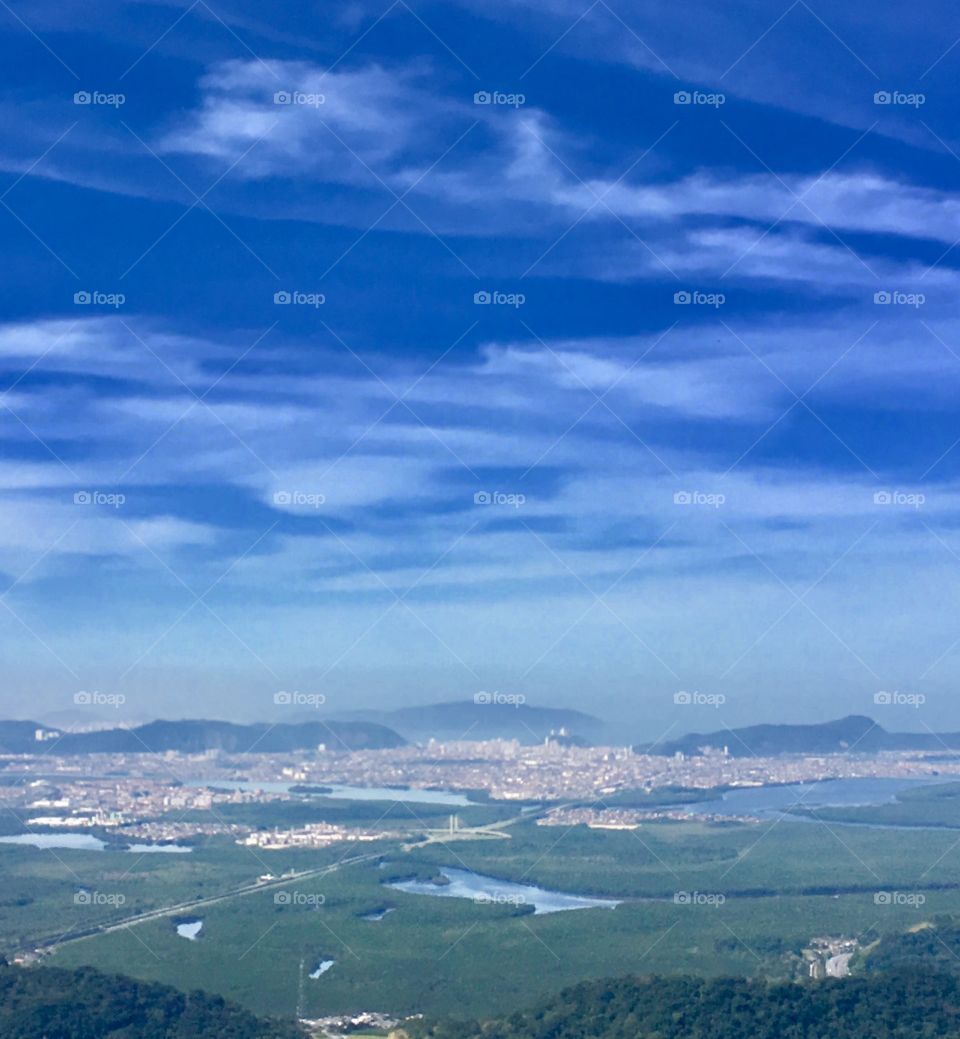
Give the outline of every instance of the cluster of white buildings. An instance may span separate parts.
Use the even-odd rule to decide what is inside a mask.
[[[320,822],[305,825],[297,828],[261,830],[252,832],[236,841],[240,845],[268,850],[274,850],[296,848],[321,848],[340,841],[358,841],[367,842],[397,836],[394,832],[355,829],[339,826],[335,824]]]

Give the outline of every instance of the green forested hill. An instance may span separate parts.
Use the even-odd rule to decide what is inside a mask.
[[[952,918],[944,917],[935,919],[907,931],[885,935],[875,944],[864,950],[855,961],[856,969],[872,973],[888,973],[893,971],[922,969],[951,974],[960,974],[960,927]]]
[[[774,984],[743,979],[627,978],[586,983],[573,987],[532,1011],[481,1023],[447,1020],[424,1023],[425,1039],[624,1039],[919,1039],[953,1039],[960,1036],[960,984],[954,976],[907,971],[888,975],[870,975],[805,984],[783,983]]]
[[[54,968],[23,968],[5,965],[0,968],[0,1035],[5,1039],[303,1039],[304,1034],[294,1023],[265,1021],[219,997],[200,992],[184,993],[164,985],[140,982],[123,976],[105,975],[87,967],[73,971]]]
[[[933,733],[889,732],[867,716],[851,715],[840,719],[815,724],[761,724],[734,729],[724,729],[706,733],[689,733],[676,740],[634,747],[636,751],[671,756],[679,751],[695,757],[705,745],[716,748],[727,746],[731,757],[774,756],[781,754],[842,753],[852,749],[861,754],[893,750],[923,750],[940,752],[948,748],[960,748],[960,733]]]

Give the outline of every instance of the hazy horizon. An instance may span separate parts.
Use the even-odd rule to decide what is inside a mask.
[[[630,714],[611,716],[556,702],[526,702],[523,707],[578,711],[602,723],[598,735],[591,733],[593,744],[617,746],[665,742],[696,732],[716,732],[758,725],[813,725],[837,721],[849,715],[841,713],[811,716],[796,713],[779,716],[749,716],[732,720],[723,703],[718,707],[694,704],[679,706],[675,703],[659,717]],[[272,702],[258,713],[228,715],[202,709],[164,714],[137,714],[125,703],[104,706],[75,704],[66,709],[4,716],[1,720],[31,721],[69,731],[78,731],[89,726],[100,728],[133,726],[158,721],[226,721],[238,724],[299,724],[351,718],[368,714],[375,720],[396,710],[396,706],[360,707],[340,711],[324,703],[315,708],[293,707]],[[869,710],[848,713],[868,718],[888,732],[927,734],[952,732],[950,725],[939,722],[931,726],[917,717],[917,707],[873,704]],[[457,700],[426,701],[404,707],[431,707],[440,704],[471,704],[470,697]],[[463,739],[481,738],[466,731]],[[386,717],[382,721],[388,726],[393,719]],[[503,712],[504,721],[510,721],[507,712]]]

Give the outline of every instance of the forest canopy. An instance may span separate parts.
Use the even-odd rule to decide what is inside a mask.
[[[584,983],[566,990],[535,1009],[483,1022],[447,1019],[430,1021],[414,1028],[418,1039],[615,1039],[824,1039],[943,1039],[960,1036],[960,980],[953,975],[907,970],[889,974],[871,974],[807,983],[775,983],[739,978],[702,979],[686,977],[625,978]]]
[[[5,965],[0,966],[0,1035],[5,1039],[209,1039],[303,1039],[304,1034],[294,1022],[265,1021],[217,996],[197,991],[186,993],[164,985],[138,981],[124,976],[106,975],[86,966],[76,970],[43,967],[27,968]]]

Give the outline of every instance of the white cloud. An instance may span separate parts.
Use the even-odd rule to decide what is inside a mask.
[[[919,341],[915,316],[886,318],[851,350],[870,324],[858,310],[836,319],[739,323],[734,334],[682,323],[657,343],[657,336],[488,343],[472,363],[434,368],[408,395],[413,414],[400,406],[383,418],[390,396],[370,374],[301,381],[229,372],[206,409],[185,392],[173,398],[162,367],[141,364],[139,386],[96,396],[76,376],[99,376],[95,356],[115,366],[117,319],[80,324],[71,340],[78,348],[41,356],[44,328],[18,327],[0,342],[21,344],[6,355],[18,364],[29,348],[41,374],[70,376],[18,394],[17,413],[49,443],[71,439],[89,449],[70,453],[70,471],[55,461],[6,461],[0,471],[6,487],[0,553],[8,572],[16,572],[19,551],[50,552],[52,557],[113,555],[139,566],[137,534],[174,565],[197,565],[180,555],[196,545],[210,550],[210,560],[235,541],[238,528],[258,533],[273,519],[301,524],[297,545],[322,546],[330,567],[322,579],[347,581],[357,562],[329,552],[329,525],[360,541],[360,554],[385,572],[416,569],[404,559],[412,550],[432,560],[470,526],[477,526],[457,561],[445,561],[431,581],[452,588],[458,572],[468,584],[504,578],[539,581],[544,573],[522,548],[530,536],[517,536],[520,521],[550,524],[587,572],[612,573],[626,564],[630,530],[644,537],[675,522],[708,534],[698,548],[669,547],[673,560],[695,567],[717,551],[720,519],[744,524],[775,553],[835,543],[866,518],[901,519],[911,513],[876,512],[870,493],[880,485],[844,453],[853,476],[826,475],[811,462],[783,468],[748,451],[774,423],[783,434],[803,412],[785,384],[801,394],[826,372],[807,402],[820,413],[869,401],[872,407],[929,417],[952,406],[960,376],[960,361],[939,343],[960,337],[960,324],[936,318]],[[182,339],[164,329],[151,329],[129,322],[149,344],[192,355],[191,377],[203,383],[205,360],[231,353],[221,343]],[[182,514],[198,487],[211,499],[233,494],[230,516],[200,523]],[[682,490],[725,494],[724,510],[676,510],[672,495]],[[129,498],[124,509],[73,506],[73,493],[97,489]],[[480,489],[524,494],[523,509],[475,506],[472,495]],[[931,493],[927,515],[949,516],[960,510],[956,487],[948,483]],[[265,580],[277,546],[267,542],[238,573]],[[390,383],[408,386],[410,362],[381,358],[376,365]],[[890,485],[911,493],[910,481],[894,472],[883,475]],[[21,427],[12,442],[34,450],[34,439]],[[929,459],[950,446],[948,431]],[[298,555],[308,579],[309,555]],[[325,360],[309,347],[315,366]]]
[[[376,186],[370,170],[392,181],[425,146],[431,146],[454,107],[424,85],[422,70],[390,70],[375,64],[360,69],[327,71],[303,62],[268,62],[233,60],[214,67],[201,81],[202,108],[188,116],[184,124],[170,131],[160,142],[161,150],[233,161],[256,145],[235,172],[242,177],[316,178],[337,183]]]
[[[954,243],[960,235],[960,201],[954,194],[918,186],[866,171],[857,173],[829,172],[821,176],[800,176],[788,173],[732,176],[722,180],[717,174],[698,173],[670,183],[642,184],[597,180],[585,186],[569,186],[555,198],[575,211],[589,209],[601,195],[606,207],[625,217],[644,217],[671,220],[687,216],[735,217],[768,224],[781,219],[820,228],[827,227],[878,234],[889,234]],[[605,208],[601,205],[594,210],[602,216]]]

